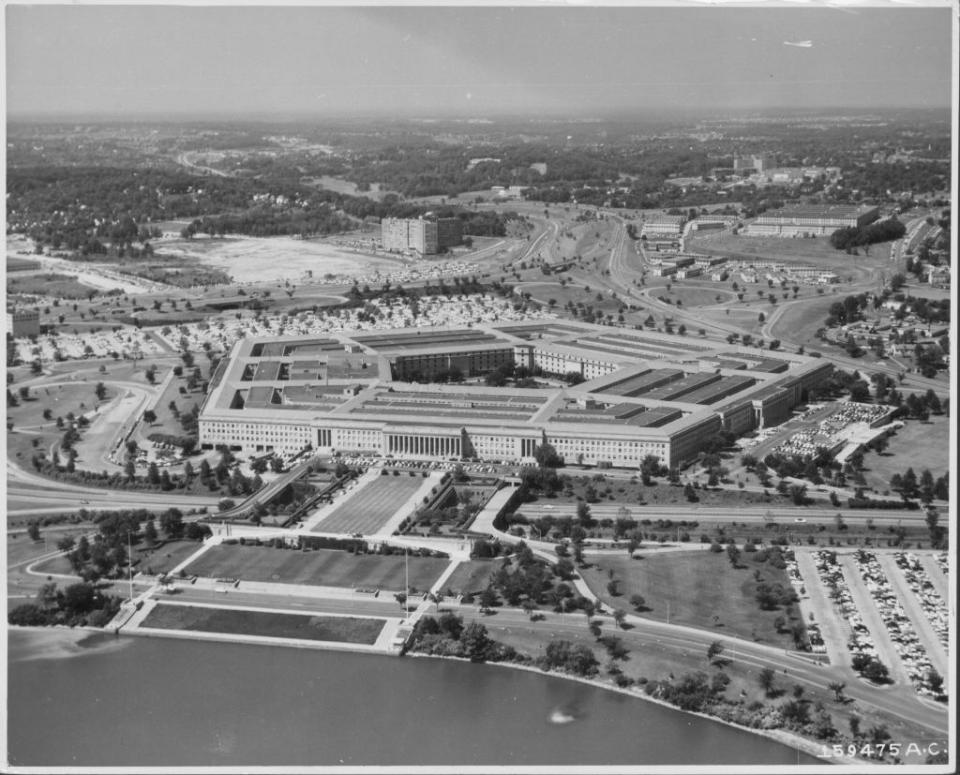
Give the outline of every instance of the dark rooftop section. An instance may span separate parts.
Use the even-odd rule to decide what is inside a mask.
[[[680,379],[684,378],[684,372],[678,369],[654,369],[617,381],[605,387],[598,388],[591,392],[607,393],[629,397],[639,396],[654,389]]]
[[[741,391],[754,384],[756,380],[749,376],[724,376],[717,382],[705,386],[685,395],[682,399],[686,402],[708,405]]]
[[[582,337],[577,341],[586,342],[604,342],[616,345],[656,346],[680,351],[703,352],[710,349],[699,345],[673,340],[666,340],[645,336],[641,332],[635,333],[601,333],[596,335]]]
[[[670,401],[675,400],[686,400],[684,396],[710,384],[720,381],[720,375],[713,373],[696,373],[688,375],[681,379],[646,393],[644,397],[649,399]]]
[[[446,346],[478,344],[490,344],[502,341],[505,347],[511,346],[494,335],[471,329],[460,329],[451,331],[429,331],[410,333],[386,333],[352,337],[357,343],[380,350],[399,349],[440,346]]]

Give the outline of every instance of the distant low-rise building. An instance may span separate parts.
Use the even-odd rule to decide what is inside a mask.
[[[793,237],[820,236],[828,235],[841,228],[864,226],[879,218],[879,209],[875,206],[815,205],[796,205],[769,211],[760,215],[742,232],[748,236],[770,236]]]
[[[685,215],[675,215],[661,214],[650,216],[644,223],[641,232],[641,236],[655,236],[659,237],[670,236],[679,236],[682,232],[683,226],[686,221]]]

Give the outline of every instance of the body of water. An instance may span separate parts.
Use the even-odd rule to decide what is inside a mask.
[[[817,760],[770,740],[634,698],[550,676],[490,666],[428,659],[396,658],[326,651],[196,641],[89,635],[59,631],[12,631],[9,636],[8,735],[10,764],[24,766],[228,766],[391,765],[809,764]]]

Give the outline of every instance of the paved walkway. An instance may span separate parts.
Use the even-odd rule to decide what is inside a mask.
[[[503,535],[495,528],[493,523],[497,516],[503,509],[518,488],[514,487],[501,488],[492,496],[478,514],[469,527],[470,532],[483,533],[502,537]]]
[[[422,601],[418,606],[415,612],[409,616],[405,624],[412,626],[424,615],[428,612],[429,608],[432,603],[431,596],[440,595],[445,584],[456,569],[460,563],[460,559],[455,559],[450,562],[448,566],[430,589],[428,594],[424,596]]]
[[[376,532],[373,536],[385,538],[390,536],[399,529],[400,523],[415,512],[416,508],[423,503],[424,497],[429,498],[434,487],[439,487],[445,472],[432,471],[423,481],[422,485],[398,507],[394,513]],[[379,475],[380,469],[375,469]]]

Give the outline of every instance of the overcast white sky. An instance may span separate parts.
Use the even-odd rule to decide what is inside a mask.
[[[951,95],[952,10],[946,4],[933,8],[800,8],[794,7],[519,7],[292,7],[6,6],[6,93],[8,117],[29,114],[260,114],[273,112],[315,114],[364,112],[485,115],[501,112],[597,113],[658,108],[867,107],[949,107]]]

